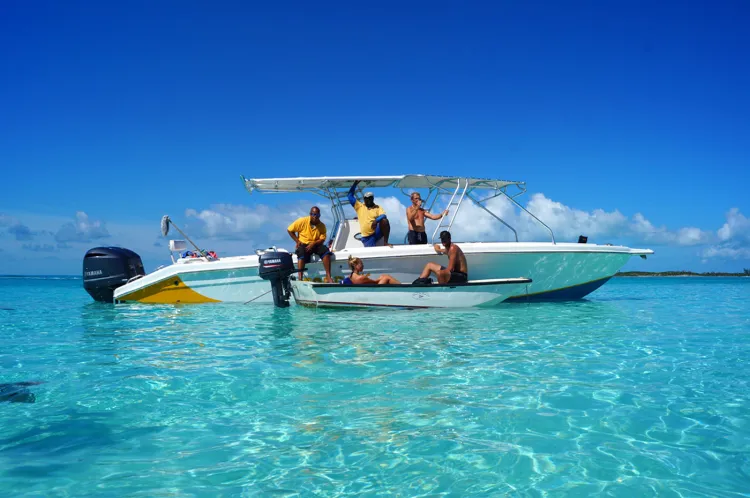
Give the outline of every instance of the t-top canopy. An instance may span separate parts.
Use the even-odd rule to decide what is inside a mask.
[[[262,192],[314,192],[318,193],[322,190],[349,188],[355,180],[360,180],[359,187],[363,189],[386,187],[406,189],[431,189],[435,188],[455,190],[461,181],[461,188],[468,182],[468,189],[477,189],[475,188],[498,190],[512,184],[524,188],[525,182],[473,178],[421,175],[403,175],[399,176],[384,176],[310,177],[255,179],[243,179],[247,190],[251,193],[255,191]]]

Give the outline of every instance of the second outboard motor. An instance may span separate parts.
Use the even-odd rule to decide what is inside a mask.
[[[291,294],[291,287],[289,278],[295,271],[291,253],[286,252],[276,251],[268,251],[259,255],[259,267],[258,271],[260,277],[271,282],[272,292],[274,304],[278,307],[288,307]]]
[[[115,289],[123,285],[134,277],[145,275],[141,258],[138,254],[130,250],[118,247],[98,247],[89,250],[84,256],[83,265],[83,286],[93,299],[97,301],[112,303]]]

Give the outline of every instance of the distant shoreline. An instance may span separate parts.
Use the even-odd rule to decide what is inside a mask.
[[[627,271],[625,272],[618,272],[614,277],[750,277],[750,274],[746,273],[711,272],[699,273],[687,271],[648,272],[636,271]]]

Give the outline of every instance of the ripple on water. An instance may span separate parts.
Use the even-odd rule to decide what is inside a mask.
[[[750,351],[750,284],[739,279],[616,279],[583,302],[506,305],[483,311],[331,312],[264,306],[109,306],[90,303],[77,281],[3,281],[0,322],[4,346],[0,356],[0,382],[44,381],[33,387],[36,404],[0,403],[0,494],[97,496],[312,495],[486,496],[490,495],[745,496],[750,486],[747,358]]]

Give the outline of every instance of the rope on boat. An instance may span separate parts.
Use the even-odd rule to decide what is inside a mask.
[[[273,289],[272,289],[268,291],[267,291],[244,303],[244,304],[248,304],[254,301],[259,298],[264,296],[271,292],[272,292]]]

